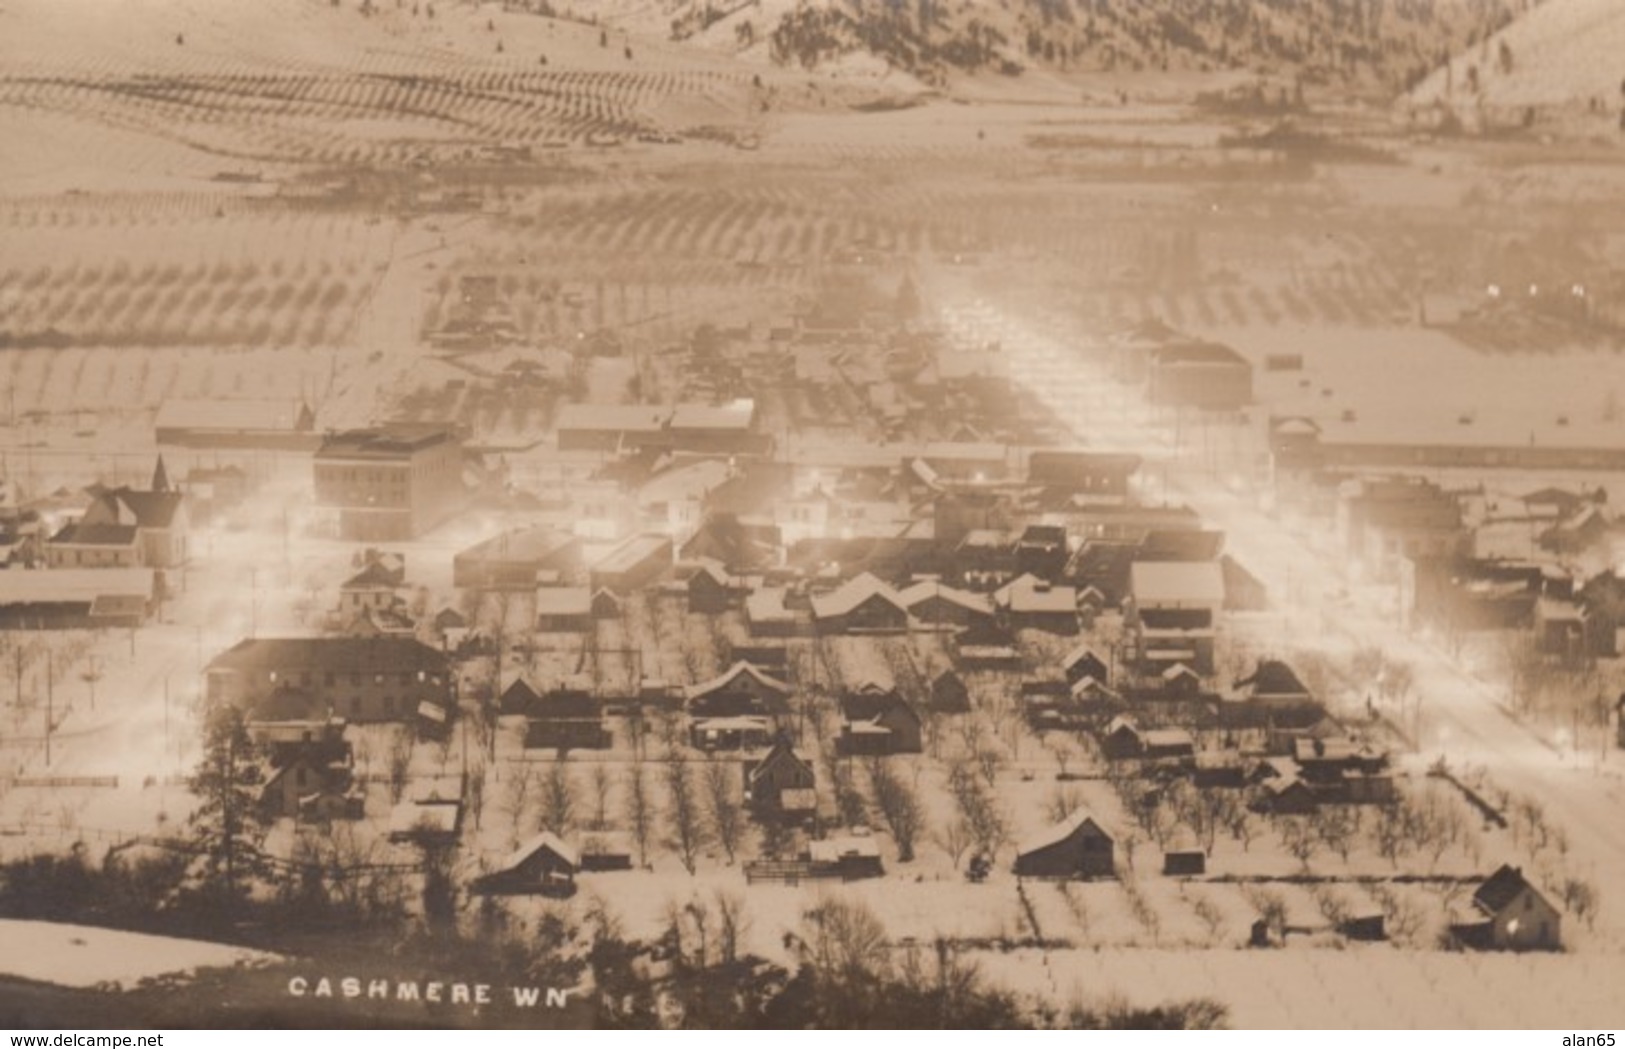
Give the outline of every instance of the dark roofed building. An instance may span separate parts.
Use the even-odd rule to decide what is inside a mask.
[[[1472,914],[1451,926],[1451,933],[1465,945],[1482,949],[1517,950],[1556,950],[1561,948],[1561,914],[1524,876],[1520,868],[1503,865],[1481,884],[1471,900]]]
[[[453,558],[453,584],[462,589],[503,590],[528,591],[536,587],[542,573],[553,572],[561,583],[574,581],[581,572],[581,554],[579,542],[574,535],[544,526],[510,530],[460,552]]]
[[[386,637],[362,638],[246,639],[212,659],[206,669],[207,699],[252,709],[281,689],[296,689],[308,694],[319,708],[352,722],[411,722],[425,701],[448,711],[454,704],[449,659],[439,651],[411,638]]]
[[[1080,811],[1045,831],[1019,845],[1014,870],[1018,877],[1053,879],[1109,878],[1115,875],[1113,839],[1087,813]]]

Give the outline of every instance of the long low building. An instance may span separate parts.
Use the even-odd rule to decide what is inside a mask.
[[[321,435],[315,432],[313,412],[299,399],[239,398],[172,398],[162,402],[155,419],[155,437],[160,446],[201,450],[222,450],[235,449],[286,452],[314,452],[321,444]]]
[[[0,571],[0,629],[65,629],[138,626],[151,615],[156,599],[156,574],[151,568],[129,568],[32,570],[14,569]]]

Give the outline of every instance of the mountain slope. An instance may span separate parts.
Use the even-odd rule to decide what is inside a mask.
[[[1488,38],[1462,52],[1427,78],[1412,95],[1417,103],[1448,102],[1456,106],[1483,105],[1494,108],[1583,104],[1595,98],[1611,109],[1618,108],[1625,85],[1625,5],[1616,0],[1547,0]]]
[[[669,32],[673,38],[759,54],[787,67],[816,69],[858,53],[877,56],[893,67],[940,85],[967,74],[1015,75],[1025,70],[1248,70],[1324,83],[1359,85],[1396,91],[1419,80],[1446,57],[1507,23],[1528,0],[1002,0],[668,0],[660,3],[611,0],[598,11],[604,20]]]

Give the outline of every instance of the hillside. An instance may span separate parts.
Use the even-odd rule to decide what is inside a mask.
[[[1490,37],[1461,52],[1427,78],[1411,96],[1419,104],[1446,102],[1459,109],[1483,106],[1495,109],[1555,106],[1599,106],[1611,113],[1618,110],[1625,87],[1625,7],[1616,0],[1545,0]]]
[[[687,41],[757,55],[783,67],[817,69],[857,54],[872,55],[927,82],[942,85],[969,74],[1019,75],[1026,71],[1200,71],[1245,70],[1318,83],[1355,86],[1396,92],[1424,77],[1439,61],[1509,22],[1524,0],[1157,0],[1156,4],[1115,0],[890,0],[674,0],[658,3],[614,1],[597,9],[604,20]]]

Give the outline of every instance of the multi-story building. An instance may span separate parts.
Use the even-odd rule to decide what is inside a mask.
[[[317,505],[338,510],[340,537],[358,541],[400,541],[426,533],[462,509],[466,502],[461,435],[453,430],[437,425],[396,423],[375,428],[329,434],[313,459]]]
[[[268,700],[293,690],[309,700],[303,706],[318,716],[340,717],[352,722],[409,721],[417,717],[425,702],[445,712],[455,702],[453,678],[448,656],[414,639],[393,637],[247,638],[214,658],[206,667],[206,694],[209,702],[229,703],[252,713]]]

